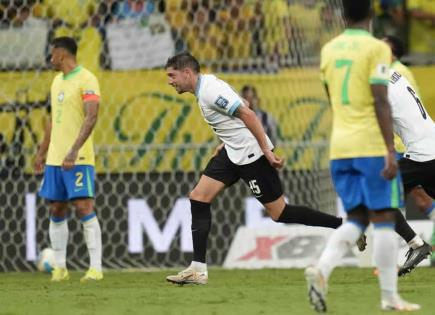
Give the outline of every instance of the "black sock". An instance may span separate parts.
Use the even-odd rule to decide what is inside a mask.
[[[208,235],[210,230],[211,224],[211,218],[210,203],[206,203],[194,200],[190,200],[191,206],[192,221],[191,228],[192,232],[193,248],[194,253],[193,256],[193,261],[204,263],[206,262],[206,255]]]
[[[413,239],[416,235],[416,234],[412,228],[410,227],[405,218],[400,210],[396,210],[396,219],[395,230],[407,243]]]
[[[277,221],[277,222],[288,223],[296,223],[303,224],[311,226],[320,226],[332,228],[338,228],[342,223],[342,218],[334,216],[303,206],[290,205],[286,205]]]

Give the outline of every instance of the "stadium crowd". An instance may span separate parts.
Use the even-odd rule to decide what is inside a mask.
[[[0,31],[32,26],[43,21],[48,25],[48,41],[57,36],[72,36],[79,41],[79,58],[88,68],[95,69],[101,68],[110,69],[112,65],[112,50],[116,49],[110,45],[109,26],[124,23],[135,23],[143,28],[150,28],[152,32],[169,33],[175,53],[187,50],[209,65],[219,65],[221,70],[241,70],[255,67],[263,69],[275,69],[282,66],[292,66],[312,64],[318,62],[320,47],[343,29],[342,20],[339,14],[339,5],[337,0],[314,1],[309,0],[131,0],[0,0]],[[432,61],[435,52],[435,7],[431,1],[419,0],[407,1],[407,8],[404,0],[377,0],[375,8],[376,16],[374,27],[375,36],[381,37],[387,34],[398,36],[408,45],[410,56],[418,56],[419,61]]]

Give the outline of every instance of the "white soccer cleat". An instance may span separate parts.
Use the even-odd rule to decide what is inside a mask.
[[[407,312],[416,311],[421,309],[421,305],[411,303],[404,300],[398,295],[397,296],[393,298],[388,300],[386,299],[381,301],[381,309],[384,311],[396,311]]]
[[[169,282],[181,285],[188,284],[200,284],[204,285],[207,284],[208,280],[208,275],[207,271],[205,272],[197,272],[190,267],[180,272],[176,275],[171,275],[166,277],[166,280]]]
[[[318,312],[326,312],[327,308],[326,305],[327,283],[325,279],[318,268],[314,267],[308,267],[305,271],[305,276],[307,284],[308,290],[308,295],[309,301],[314,310]]]

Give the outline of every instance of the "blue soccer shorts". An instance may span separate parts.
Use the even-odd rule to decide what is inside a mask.
[[[39,194],[43,198],[54,201],[67,201],[80,198],[93,198],[95,194],[95,179],[94,181],[95,173],[94,166],[86,165],[75,165],[72,169],[66,170],[59,166],[45,165],[44,175]]]
[[[371,210],[378,210],[388,208],[398,208],[403,206],[403,190],[401,178],[399,173],[393,180],[386,180],[381,174],[385,164],[384,157],[364,157],[360,158],[355,158],[331,160],[330,168],[333,182],[337,193],[342,200],[346,212],[360,205],[364,206]]]

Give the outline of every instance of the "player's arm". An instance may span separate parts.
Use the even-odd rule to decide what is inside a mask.
[[[52,126],[51,117],[49,117],[49,119],[46,125],[44,134],[43,139],[40,145],[39,146],[35,159],[34,166],[34,170],[36,174],[41,174],[43,170],[45,162],[46,156],[49,146],[51,135],[51,130]]]
[[[99,102],[98,98],[84,101],[85,115],[85,119],[81,127],[79,134],[66,157],[63,162],[62,167],[66,169],[69,169],[73,167],[77,158],[78,153],[80,149],[89,137],[91,134],[97,121],[98,116]]]
[[[282,158],[278,158],[270,149],[267,141],[265,132],[263,127],[257,117],[254,111],[253,111],[247,106],[241,104],[235,111],[234,115],[243,121],[246,126],[255,137],[261,149],[265,156],[268,160],[271,165],[276,168],[282,168],[284,161]]]
[[[383,176],[387,179],[392,179],[396,176],[397,170],[397,163],[395,155],[394,143],[393,128],[391,109],[388,99],[388,88],[386,85],[376,84],[372,84],[371,87],[372,94],[374,98],[375,107],[375,111],[379,126],[384,140],[387,148],[386,164],[383,172]]]

